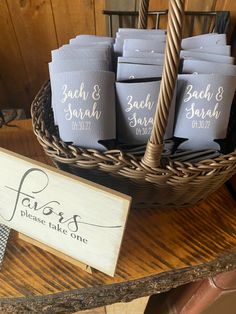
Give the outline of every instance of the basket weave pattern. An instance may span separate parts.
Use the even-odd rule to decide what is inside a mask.
[[[236,172],[236,151],[210,160],[205,160],[194,164],[187,162],[170,161],[162,167],[160,159],[163,145],[163,138],[176,79],[178,66],[183,10],[183,0],[170,0],[170,5],[164,68],[162,81],[155,119],[155,124],[144,156],[138,157],[117,149],[101,152],[91,149],[83,149],[72,145],[68,145],[59,139],[57,129],[53,124],[53,116],[51,108],[50,89],[50,84],[46,83],[40,90],[32,104],[31,111],[34,131],[46,154],[62,169],[104,185],[128,194],[133,197],[132,206],[137,208],[170,207],[180,207],[193,205],[203,199],[216,190]],[[141,1],[140,8],[148,8],[141,4],[149,1]]]

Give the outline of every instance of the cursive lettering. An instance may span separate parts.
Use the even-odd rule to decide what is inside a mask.
[[[100,89],[99,85],[95,85],[93,91],[92,96],[93,100],[98,101],[100,98],[100,93],[101,89]]]
[[[222,86],[221,85],[218,89],[216,96],[216,101],[220,102],[223,98],[223,96],[224,90]]]
[[[211,86],[211,84],[209,84],[207,85],[205,90],[197,91],[198,90],[193,90],[193,84],[192,86],[191,84],[187,86],[186,91],[186,95],[188,95],[184,98],[184,102],[187,102],[193,99],[207,99],[205,100],[210,101],[212,98],[214,93],[210,92]]]
[[[155,103],[150,100],[151,96],[152,95],[148,94],[147,95],[145,99],[146,100],[139,101],[133,100],[133,96],[131,95],[130,94],[127,98],[128,102],[128,107],[124,110],[127,112],[131,111],[133,109],[141,109],[148,108],[146,109],[151,110],[153,108],[154,104]]]
[[[40,204],[40,201],[36,199],[36,195],[40,199],[40,193],[45,192],[48,187],[49,183],[49,178],[46,172],[40,169],[36,168],[31,168],[24,173],[20,181],[19,185],[16,189],[6,186],[7,189],[14,191],[16,195],[12,212],[8,218],[1,216],[4,220],[9,222],[13,220],[17,212],[21,213],[21,217],[23,210],[30,210],[34,212],[40,212],[43,216],[52,217],[54,222],[56,220],[57,222],[66,226],[71,232],[75,232],[79,231],[79,225],[83,224],[88,225],[93,227],[104,228],[121,228],[121,226],[111,225],[100,225],[84,221],[80,215],[75,214],[70,217],[66,216],[65,212],[60,211],[60,202],[56,200],[51,200],[43,204]],[[28,186],[30,186],[30,177],[32,173],[42,176],[40,177],[34,178],[34,182],[38,182],[38,184],[42,186],[35,190],[30,192],[25,191],[25,184],[28,180]]]
[[[68,103],[66,108],[64,108],[65,115],[65,119],[69,121],[72,120],[73,117],[83,120],[85,118],[90,118],[88,119],[94,118],[98,121],[101,116],[102,112],[103,111],[97,110],[97,105],[96,101],[93,105],[92,110],[86,108],[86,109],[81,108],[75,109],[73,109],[71,103]]]
[[[130,127],[142,126],[146,127],[150,124],[153,125],[153,117],[148,118],[146,117],[137,117],[136,111],[132,116],[128,117]]]
[[[63,98],[61,99],[61,103],[65,103],[68,99],[80,99],[84,100],[84,101],[88,99],[89,93],[85,91],[84,84],[84,82],[83,81],[80,85],[79,89],[71,90],[73,89],[68,89],[68,86],[65,84],[63,85],[62,90]]]
[[[202,119],[209,118],[213,118],[217,119],[220,117],[221,113],[221,111],[217,110],[218,108],[218,102],[215,106],[213,110],[210,109],[206,110],[203,108],[199,109],[195,108],[195,104],[193,102],[190,107],[185,108],[186,112],[187,110],[186,117],[187,119],[191,119],[195,117],[201,118]]]

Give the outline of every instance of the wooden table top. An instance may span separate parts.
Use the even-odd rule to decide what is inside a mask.
[[[5,259],[0,276],[0,313],[70,313],[80,310],[97,307],[121,301],[128,301],[140,297],[171,289],[180,285],[236,268],[236,203],[232,198],[226,187],[222,186],[219,190],[210,196],[205,202],[190,208],[162,210],[132,210],[130,213],[115,277],[112,278],[96,270],[92,275],[67,262],[17,238],[13,231],[9,241]],[[0,129],[0,147],[5,148],[42,162],[51,164],[49,159],[45,155],[34,134],[33,134],[30,120],[12,122],[16,127],[4,127]]]

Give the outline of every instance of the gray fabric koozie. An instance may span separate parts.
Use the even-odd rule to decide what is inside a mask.
[[[136,145],[145,144],[148,140],[150,136],[154,121],[154,116],[159,93],[161,80],[148,82],[135,82],[131,79],[130,82],[116,82],[117,106],[117,138],[121,144]],[[165,139],[171,138],[173,135],[173,127],[175,100],[175,96],[172,103],[165,135]]]
[[[54,77],[53,92],[56,107],[55,107],[60,136],[63,141],[71,142],[81,147],[105,150],[104,146],[98,142],[101,141],[115,139],[116,135],[115,97],[115,91],[114,86],[115,76],[113,72],[99,71],[76,71],[70,72],[56,73]]]
[[[218,143],[214,142],[215,139],[224,139],[226,135],[232,101],[234,96],[236,83],[236,76],[226,76],[219,74],[195,74],[197,75],[188,74],[178,75],[178,95],[176,109],[176,121],[174,131],[174,136],[188,139],[188,140],[180,144],[179,148],[187,150],[214,149],[218,150],[220,147]]]

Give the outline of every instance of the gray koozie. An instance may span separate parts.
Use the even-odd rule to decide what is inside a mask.
[[[206,47],[214,45],[226,45],[226,34],[208,33],[210,34],[203,34],[191,37],[185,38],[182,40],[181,44],[181,48],[186,50],[191,49],[203,47]]]
[[[124,40],[123,50],[137,51],[148,52],[164,53],[165,47],[165,42],[166,41],[162,42],[158,40],[136,39],[130,39],[130,38]]]
[[[160,80],[148,82],[116,82],[117,106],[117,136],[120,143],[131,145],[145,144],[150,137],[151,132],[153,125],[153,121],[157,103],[160,87]],[[165,138],[169,138],[173,136],[173,126],[174,106],[175,100],[173,100],[169,117]]]
[[[114,38],[112,41],[108,40],[103,41],[105,40],[94,41],[90,39],[89,41],[83,40],[82,41],[78,38],[72,38],[71,40],[70,38],[69,44],[72,45],[86,46],[91,45],[100,45],[104,46],[104,45],[112,47],[114,40]]]
[[[182,74],[187,74],[195,73],[204,74],[214,74],[218,73],[224,75],[232,76],[236,76],[236,65],[221,63],[207,61],[199,60],[183,60]]]
[[[228,64],[233,64],[234,62],[234,58],[229,56],[214,54],[211,53],[197,52],[189,50],[181,50],[180,54],[180,58],[185,59],[203,60],[213,62],[223,63]]]
[[[140,64],[149,65],[162,65],[163,67],[164,60],[163,58],[155,59],[157,58],[134,57],[135,58],[129,57],[118,57],[118,63]]]
[[[54,124],[57,125],[57,120],[54,101],[54,93],[53,95],[54,87],[53,88],[54,81],[54,77],[55,73],[57,73],[69,71],[86,71],[90,70],[97,71],[108,71],[109,69],[109,65],[107,60],[91,59],[71,59],[67,60],[58,60],[51,62],[48,64],[49,68],[49,73],[51,85],[52,94],[51,97],[51,102],[54,115]]]
[[[55,50],[52,50],[51,53],[52,57],[52,61],[60,60],[73,59],[93,59],[108,60],[110,51],[108,50],[100,49],[96,47],[98,46],[93,46],[95,47],[94,49],[90,48],[84,49],[75,48],[71,45],[67,45]]]
[[[114,42],[114,38],[110,37],[107,37],[95,35],[77,35],[74,39],[80,44],[86,43],[86,44],[90,43],[103,42],[111,44]]]
[[[84,148],[90,148],[103,150],[104,146],[98,143],[99,140],[107,140],[114,139],[116,135],[115,97],[114,83],[115,79],[114,73],[101,71],[77,71],[71,72],[58,73],[54,75],[54,99],[56,106],[55,108],[60,136],[63,141],[68,142],[73,142],[74,144]]]
[[[143,78],[151,78],[153,77],[158,78],[162,76],[163,67],[162,66],[154,65],[150,65],[126,63],[118,63],[117,68],[117,81],[121,81],[130,79]]]
[[[191,51],[207,53],[218,54],[228,56],[232,55],[231,54],[231,46],[229,45],[213,45],[211,46],[203,47],[191,49],[188,50]]]
[[[133,51],[127,50],[123,50],[123,57],[136,58],[147,58],[151,59],[152,58],[156,60],[160,60],[160,61],[164,60],[164,54],[160,53],[152,52],[154,53],[150,52]]]
[[[166,38],[166,35],[162,34],[156,34],[147,32],[147,33],[138,32],[132,33],[133,32],[130,32],[126,33],[117,33],[117,36],[115,40],[114,47],[114,51],[116,55],[121,56],[123,51],[123,46],[125,38],[126,39],[132,38],[133,39],[139,39],[154,40],[158,40],[161,42],[165,42]]]
[[[194,150],[205,149],[220,149],[219,145],[212,140],[217,139],[221,139],[225,138],[227,130],[231,106],[234,95],[236,83],[236,76],[225,76],[217,74],[186,74],[178,76],[178,96],[176,104],[176,122],[174,130],[174,136],[189,139],[178,146],[181,149],[190,149]]]

